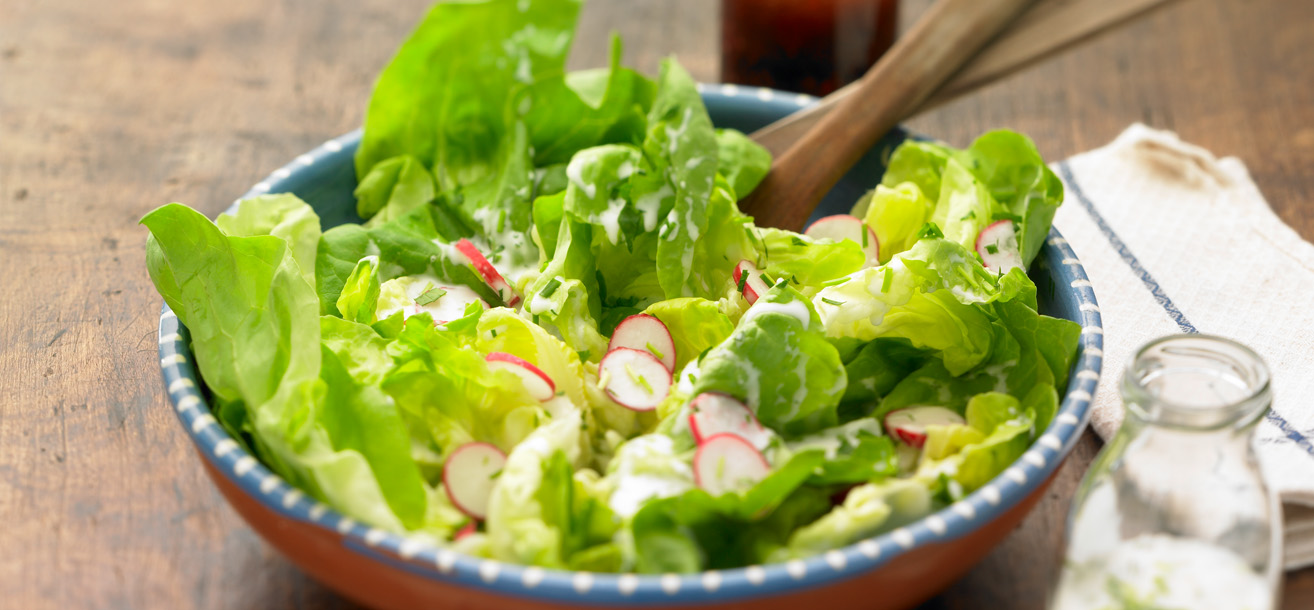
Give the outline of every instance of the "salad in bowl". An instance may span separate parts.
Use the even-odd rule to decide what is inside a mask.
[[[214,416],[241,447],[296,488],[355,520],[462,554],[524,565],[591,572],[684,573],[802,559],[892,530],[952,504],[990,481],[1022,455],[1053,420],[1077,350],[1080,325],[1038,313],[1036,284],[1024,273],[1043,245],[1064,189],[1026,137],[1006,130],[985,134],[965,149],[911,140],[893,150],[885,173],[847,214],[818,219],[803,233],[756,226],[736,205],[768,172],[771,156],[738,131],[714,128],[693,80],[672,58],[654,80],[621,66],[616,42],[609,68],[567,73],[564,68],[579,8],[575,0],[491,0],[436,5],[375,84],[356,157],[355,221],[330,226],[294,194],[249,197],[214,221],[178,203],[148,213],[148,269],[157,288],[187,330]]]

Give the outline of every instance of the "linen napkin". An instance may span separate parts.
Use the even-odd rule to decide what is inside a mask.
[[[1092,426],[1106,440],[1119,428],[1123,413],[1118,387],[1124,367],[1136,348],[1149,340],[1168,334],[1196,331],[1229,337],[1256,350],[1270,367],[1274,396],[1273,407],[1257,430],[1258,451],[1268,481],[1284,501],[1286,568],[1314,565],[1314,400],[1314,334],[1308,307],[1314,300],[1314,248],[1274,214],[1238,158],[1217,158],[1204,149],[1181,141],[1175,134],[1135,124],[1110,144],[1054,165],[1066,186],[1066,199],[1054,222],[1080,258],[1099,298],[1104,330],[1104,368],[1093,405]]]

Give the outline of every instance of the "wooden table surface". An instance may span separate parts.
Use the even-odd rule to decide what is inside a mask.
[[[119,0],[110,4],[71,0],[0,0],[0,291],[0,535],[0,606],[10,608],[345,608],[351,605],[300,574],[245,527],[210,485],[163,395],[156,357],[156,314],[160,302],[144,271],[142,215],[159,204],[181,200],[213,216],[268,172],[319,143],[359,126],[374,76],[424,10],[428,0],[197,0]],[[1133,121],[1176,130],[1188,141],[1243,159],[1279,215],[1309,239],[1314,235],[1314,3],[1306,0],[1187,0],[1168,6],[1139,21],[912,121],[913,128],[962,146],[983,130],[1006,126],[1031,134],[1047,158],[1056,159],[1105,144]],[[1099,445],[1088,433],[1040,506],[1002,546],[925,608],[1040,608],[1055,573],[1068,499]],[[717,81],[719,16],[713,0],[596,0],[586,10],[572,66],[603,65],[607,29],[624,34],[629,62],[652,72],[660,56],[675,52],[699,80]],[[1285,608],[1314,608],[1314,569],[1287,575]],[[926,7],[927,0],[908,0],[904,20]]]

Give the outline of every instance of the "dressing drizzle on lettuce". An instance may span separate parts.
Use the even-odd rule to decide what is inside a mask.
[[[564,71],[579,9],[577,0],[488,0],[436,4],[378,77],[355,158],[358,223],[323,229],[312,207],[291,194],[256,196],[214,222],[177,203],[148,213],[147,263],[153,283],[187,328],[215,415],[232,436],[293,485],[361,522],[487,558],[572,570],[662,573],[733,567],[809,556],[909,523],[979,487],[1019,457],[1052,420],[1076,350],[1078,325],[1038,314],[1036,287],[1021,269],[991,273],[972,248],[981,229],[1004,218],[1013,222],[1024,265],[1036,257],[1064,192],[1027,137],[1008,131],[989,132],[964,150],[933,142],[907,141],[893,153],[885,177],[853,210],[879,238],[881,260],[868,263],[859,245],[754,226],[736,205],[769,170],[770,154],[739,132],[714,129],[690,74],[670,58],[654,80],[621,66],[617,39],[607,69]],[[694,398],[711,391],[743,403],[759,423],[767,475],[746,488],[714,496],[702,488],[691,465],[699,446],[688,424]],[[643,312],[668,328],[675,351],[672,390],[652,412],[627,410],[604,391],[599,364],[620,321]],[[475,523],[445,492],[442,469],[457,446],[487,442],[507,457],[491,486],[486,518]],[[929,427],[923,447],[909,447],[882,427],[885,414],[916,405],[955,411],[964,423]],[[520,379],[486,360],[494,352],[530,362],[554,383],[550,400],[535,396]],[[733,270],[743,260],[760,269],[769,289],[751,307]],[[456,243],[472,243],[519,297],[514,307]]]

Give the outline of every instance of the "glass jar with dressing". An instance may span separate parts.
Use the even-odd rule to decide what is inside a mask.
[[[1121,429],[1099,455],[1079,487],[1070,516],[1066,558],[1051,606],[1052,610],[1138,609],[1173,610],[1270,610],[1276,607],[1281,565],[1280,505],[1263,480],[1253,444],[1253,432],[1272,402],[1268,369],[1254,351],[1227,339],[1203,335],[1179,335],[1158,339],[1142,347],[1124,373],[1121,390],[1126,414]]]

